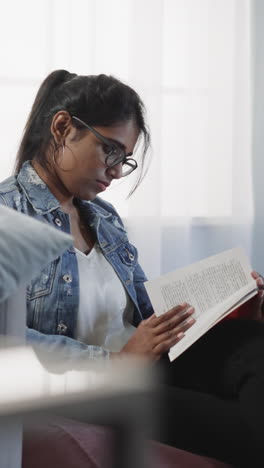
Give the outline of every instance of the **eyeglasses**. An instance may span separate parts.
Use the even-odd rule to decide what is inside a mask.
[[[136,160],[130,157],[133,154],[131,153],[126,154],[124,149],[102,135],[96,130],[92,127],[87,124],[83,121],[75,116],[72,116],[72,119],[76,120],[87,128],[95,135],[97,139],[103,143],[103,148],[106,155],[105,161],[106,167],[113,167],[121,163],[122,163],[122,177],[129,175],[132,172],[138,167]]]

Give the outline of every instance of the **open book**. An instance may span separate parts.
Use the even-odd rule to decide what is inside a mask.
[[[171,362],[188,348],[207,331],[219,321],[257,293],[256,281],[251,276],[251,268],[245,253],[242,248],[234,248],[208,258],[145,283],[146,289],[154,309],[156,315],[158,316],[175,306],[181,303],[186,302],[195,308],[194,316],[196,320],[195,324],[185,332],[185,337],[170,349],[169,356]]]

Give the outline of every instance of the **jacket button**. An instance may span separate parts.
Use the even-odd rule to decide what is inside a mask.
[[[62,335],[66,334],[67,330],[68,327],[64,324],[63,323],[59,323],[57,327],[57,330],[58,334]]]
[[[67,274],[66,274],[64,275],[63,276],[63,280],[68,283],[71,283],[72,282],[72,278],[71,275]]]
[[[55,218],[55,221],[54,221],[57,226],[61,227],[62,226],[62,222],[59,218]]]

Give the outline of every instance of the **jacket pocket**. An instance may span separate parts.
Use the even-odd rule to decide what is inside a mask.
[[[127,242],[128,243],[123,244],[118,250],[118,253],[121,259],[122,263],[128,266],[133,269],[136,267],[138,259],[138,255],[137,250],[134,246]]]
[[[57,265],[59,258],[59,256],[56,260],[46,266],[41,272],[39,276],[33,279],[27,288],[27,300],[33,300],[42,296],[49,295],[52,291],[56,270]]]

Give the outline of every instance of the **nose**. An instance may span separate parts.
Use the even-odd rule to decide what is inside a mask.
[[[122,176],[122,163],[119,163],[114,166],[110,167],[107,168],[107,173],[114,179],[120,179]]]

